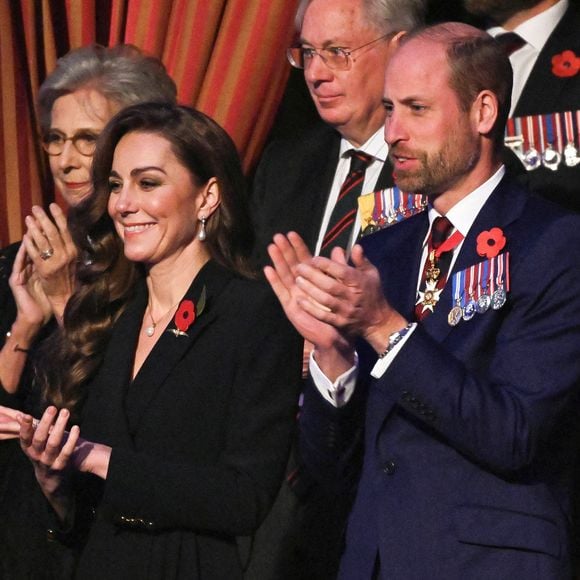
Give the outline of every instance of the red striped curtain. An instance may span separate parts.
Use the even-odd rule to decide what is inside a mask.
[[[229,132],[238,147],[246,170],[252,169],[259,155],[271,126],[289,74],[283,52],[293,36],[293,16],[299,0],[0,0],[0,247],[21,237],[23,232],[23,220],[33,204],[46,204],[53,196],[47,165],[38,142],[37,118],[34,104],[39,86],[58,58],[73,48],[96,42],[111,46],[122,42],[134,44],[161,59],[176,82],[180,102],[196,107],[211,116]]]

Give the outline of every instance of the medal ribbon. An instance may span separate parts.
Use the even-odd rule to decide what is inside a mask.
[[[454,300],[454,304],[457,305],[462,306],[461,302],[462,298],[462,294],[461,290],[463,286],[462,285],[462,279],[463,271],[460,271],[453,276],[452,283],[452,299]]]
[[[543,120],[542,118],[539,114],[537,117],[537,122],[539,130],[540,150],[540,152],[544,152],[546,148],[545,142],[545,138]]]
[[[468,270],[468,281],[466,285],[467,295],[465,301],[466,305],[469,302],[474,299],[474,286],[476,266],[472,265]]]
[[[561,118],[560,113],[554,113],[554,121],[556,136],[556,147],[559,153],[563,153],[563,140],[562,129]]]
[[[438,258],[442,255],[440,254],[450,251],[452,251],[463,241],[464,237],[462,233],[456,230],[453,234],[442,243],[434,252],[435,257]]]
[[[489,278],[490,262],[491,261],[487,260],[483,263],[483,275],[480,279],[481,294],[486,294],[486,290],[488,289],[489,285]]]
[[[573,144],[574,142],[574,135],[573,118],[571,110],[564,113],[566,137],[568,143]]]
[[[384,190],[379,190],[375,192],[374,199],[374,205],[372,213],[372,216],[374,223],[378,223],[379,219],[383,213],[383,209],[384,205],[383,200]]]

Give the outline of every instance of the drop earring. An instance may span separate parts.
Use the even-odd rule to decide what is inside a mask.
[[[204,216],[200,218],[200,230],[198,234],[198,238],[201,242],[205,240],[207,236],[206,231],[206,226],[207,218]]]

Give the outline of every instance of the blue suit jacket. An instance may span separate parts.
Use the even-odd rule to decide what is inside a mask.
[[[313,473],[328,484],[357,484],[356,499],[350,516],[341,568],[341,579],[370,578],[378,552],[383,579],[566,578],[569,574],[570,481],[579,423],[577,393],[580,380],[580,310],[576,301],[580,290],[580,219],[528,194],[503,179],[479,213],[456,260],[456,272],[483,260],[476,253],[477,234],[497,226],[503,230],[511,257],[511,289],[504,307],[451,327],[446,320],[453,301],[448,284],[434,313],[419,325],[380,380],[370,379],[369,372],[377,356],[361,344],[359,383],[352,400],[342,409],[334,409],[312,388],[308,390],[301,419],[302,452]],[[429,224],[425,213],[362,240],[367,255],[379,269],[388,301],[407,318],[412,320],[422,243]],[[362,468],[356,473],[357,456],[362,455]]]

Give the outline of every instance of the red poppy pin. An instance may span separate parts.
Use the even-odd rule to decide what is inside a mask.
[[[167,331],[173,333],[175,337],[184,336],[188,336],[187,332],[196,319],[204,310],[206,299],[206,289],[204,285],[200,296],[196,304],[191,300],[183,300],[180,304],[175,314],[174,319],[175,328],[168,328]]]
[[[485,257],[489,259],[496,257],[506,245],[506,239],[501,228],[495,227],[488,231],[484,231],[479,234],[476,241],[477,245],[477,253],[481,256]]]
[[[580,71],[580,57],[577,57],[572,50],[566,50],[552,57],[552,73],[556,76],[565,78],[574,76]]]

